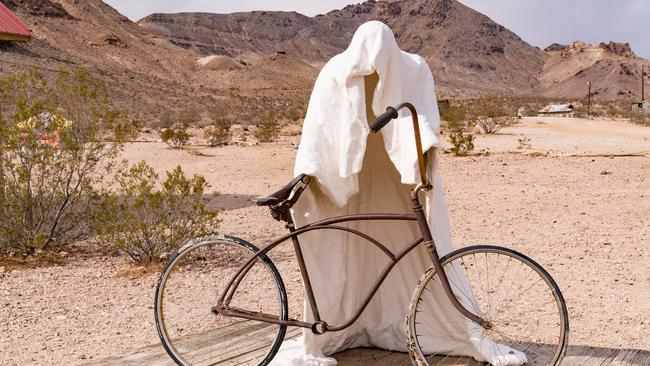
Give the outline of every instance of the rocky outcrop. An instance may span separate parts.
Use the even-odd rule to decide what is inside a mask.
[[[61,4],[47,0],[4,0],[5,4],[11,9],[20,13],[53,18],[63,18],[72,19],[72,17]]]
[[[600,42],[599,47],[613,54],[624,57],[637,58],[636,54],[633,52],[629,43],[620,43],[611,41],[608,43]]]
[[[556,52],[563,51],[569,48],[571,46],[556,43],[552,43],[552,44],[548,46],[543,50],[546,52]]]

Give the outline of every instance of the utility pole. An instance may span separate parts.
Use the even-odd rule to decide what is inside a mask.
[[[587,82],[588,86],[588,95],[587,112],[587,117],[591,116],[590,115],[590,107],[591,89],[591,82]]]
[[[641,77],[641,102],[645,101],[645,94],[644,79],[646,75],[645,70],[645,65],[642,64]]]

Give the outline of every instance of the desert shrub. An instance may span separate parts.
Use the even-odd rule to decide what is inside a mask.
[[[304,112],[302,109],[298,108],[293,108],[288,111],[287,116],[290,121],[299,121],[304,116]]]
[[[168,129],[173,127],[177,122],[177,118],[174,112],[170,110],[165,110],[160,114],[159,119],[159,125],[164,129]]]
[[[471,153],[474,149],[474,140],[475,136],[470,132],[466,132],[466,130],[473,128],[473,122],[466,119],[466,111],[463,106],[455,104],[451,104],[441,116],[441,117],[445,123],[445,129],[449,136],[450,142],[452,146],[449,151],[456,156],[463,156]]]
[[[197,108],[189,107],[184,110],[178,113],[177,117],[177,121],[180,125],[185,126],[196,126],[200,122],[201,118],[201,112]]]
[[[272,142],[278,139],[280,133],[280,129],[279,125],[275,122],[266,122],[265,124],[259,125],[257,129],[254,133],[254,136],[261,142]]]
[[[176,149],[181,149],[186,146],[189,141],[190,136],[187,130],[187,126],[182,127],[177,129],[171,128],[166,128],[160,131],[160,137],[162,141],[166,143],[170,147]]]
[[[204,235],[216,230],[219,222],[216,210],[209,209],[206,205],[208,198],[204,196],[207,183],[204,177],[199,175],[187,177],[179,166],[173,170],[166,172],[166,178],[161,183],[157,173],[143,161],[129,167],[122,167],[115,176],[115,190],[103,192],[93,215],[93,223],[99,242],[110,248],[123,252],[138,263],[148,263],[161,261],[175,249],[193,237]]]
[[[532,149],[531,139],[528,137],[523,136],[517,139],[517,145],[516,149],[519,150],[527,150]]]
[[[451,131],[450,135],[450,141],[452,145],[450,151],[456,156],[465,156],[472,152],[475,148],[474,144],[474,140],[475,136],[470,133],[464,133],[461,129]]]
[[[475,100],[472,104],[469,110],[469,118],[473,120],[481,129],[485,134],[494,134],[504,127],[512,124],[515,122],[514,113],[511,112],[502,98],[494,97],[483,97]]]
[[[211,147],[216,147],[228,144],[232,138],[232,133],[230,130],[230,124],[224,119],[219,119],[215,121],[213,126],[208,127],[204,133],[204,136]]]
[[[94,188],[113,167],[113,160],[121,149],[123,141],[137,130],[135,126],[127,122],[125,116],[110,108],[106,83],[92,77],[82,70],[59,72],[53,80],[46,80],[37,70],[0,78],[0,224],[0,255],[17,256],[26,256],[38,250],[58,250],[70,243],[88,234],[86,212],[93,204]]]
[[[588,117],[587,111],[587,107],[584,105],[574,105],[573,114],[574,117],[579,118],[584,118]],[[590,115],[594,115],[593,109],[591,112],[590,110]]]
[[[650,115],[638,113],[638,114],[633,115],[630,120],[631,122],[642,125],[646,126],[650,126]]]

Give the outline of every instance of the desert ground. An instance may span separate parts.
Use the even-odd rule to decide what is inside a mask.
[[[567,301],[571,323],[570,344],[612,348],[634,348],[650,350],[650,252],[647,247],[650,237],[650,128],[630,124],[624,121],[526,117],[516,126],[505,128],[495,135],[477,135],[477,154],[463,158],[441,153],[441,167],[456,247],[480,244],[504,245],[524,253],[540,262],[557,281]],[[0,268],[0,365],[76,365],[124,354],[135,349],[158,342],[153,317],[153,293],[157,276],[156,271],[132,265],[127,258],[78,254],[69,256],[62,265]],[[215,203],[223,208],[220,232],[239,236],[259,244],[286,231],[282,224],[273,220],[265,209],[255,206],[250,198],[272,192],[290,180],[299,136],[291,134],[274,143],[254,145],[235,144],[219,148],[196,146],[191,149],[174,150],[157,141],[129,143],[123,156],[133,162],[144,159],[161,172],[181,164],[186,172],[206,175],[213,191],[221,192]],[[285,255],[278,264],[291,294],[291,310],[300,311],[301,285],[294,261]],[[522,136],[529,139],[527,148],[518,149]]]

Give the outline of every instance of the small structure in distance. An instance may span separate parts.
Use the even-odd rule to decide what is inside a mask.
[[[538,116],[550,116],[569,117],[573,117],[574,113],[574,108],[573,104],[549,104],[538,111]]]
[[[632,111],[636,113],[650,115],[650,101],[642,101],[638,102],[632,103]]]
[[[9,9],[0,1],[0,41],[23,42],[29,41],[34,35],[27,25],[23,22]]]

